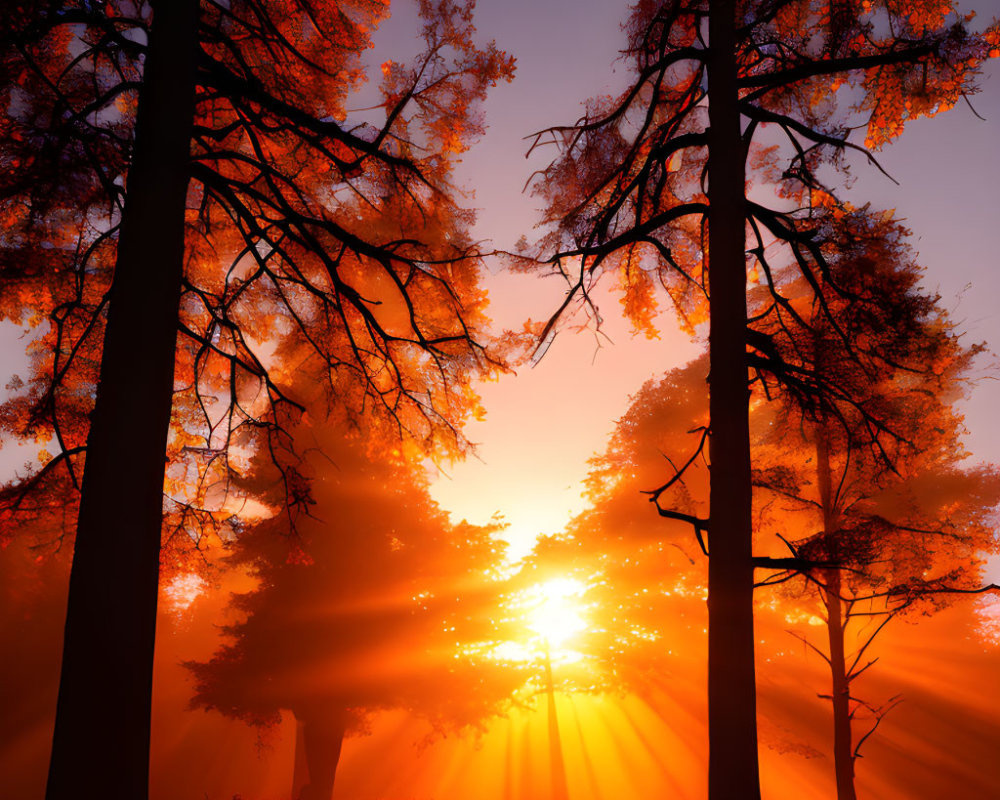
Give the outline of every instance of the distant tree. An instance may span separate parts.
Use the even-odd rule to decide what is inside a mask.
[[[684,662],[696,663],[703,652],[704,606],[707,578],[698,545],[690,542],[686,517],[705,516],[709,499],[708,472],[700,455],[670,491],[671,507],[686,518],[664,524],[663,518],[653,517],[635,501],[654,488],[679,457],[686,457],[706,435],[708,412],[703,386],[708,365],[705,355],[644,384],[616,425],[604,451],[593,458],[586,482],[589,507],[571,521],[566,531],[577,560],[600,572],[596,602],[608,619],[603,619],[613,640],[598,650],[628,685],[639,686],[662,669],[673,671]]]
[[[501,637],[499,565],[503,550],[495,526],[454,525],[430,497],[422,471],[401,461],[365,455],[363,442],[344,440],[337,428],[316,428],[304,471],[313,478],[310,512],[291,533],[283,513],[251,528],[235,542],[232,562],[255,575],[259,587],[233,599],[243,619],[224,630],[229,641],[208,662],[187,664],[198,679],[193,704],[266,728],[279,722],[281,710],[290,710],[302,726],[301,744],[308,773],[308,784],[297,773],[297,800],[329,800],[343,739],[346,734],[363,730],[366,717],[381,710],[404,709],[429,720],[437,729],[473,728],[504,707],[522,678],[515,667],[471,654]]]
[[[320,5],[292,0],[121,2],[98,6],[88,2],[25,4],[4,9],[3,60],[12,82],[4,87],[3,160],[15,176],[3,185],[4,263],[18,276],[3,302],[5,314],[51,320],[31,406],[7,425],[39,438],[54,437],[58,451],[23,488],[43,486],[51,472],[66,469],[81,491],[48,799],[74,797],[78,786],[100,786],[105,797],[135,800],[147,793],[149,709],[164,481],[164,455],[171,440],[181,452],[187,443],[168,436],[174,390],[202,419],[182,426],[203,440],[199,456],[231,445],[274,447],[282,422],[300,406],[282,390],[293,364],[279,365],[268,354],[269,341],[280,332],[302,336],[329,371],[326,383],[342,412],[378,416],[421,446],[457,447],[457,425],[476,402],[464,378],[471,371],[498,368],[476,338],[483,302],[465,215],[452,204],[448,175],[456,154],[479,132],[473,107],[495,81],[511,77],[512,61],[492,45],[473,46],[470,5],[421,2],[426,49],[411,68],[389,62],[383,65],[384,120],[347,122],[344,100],[362,76],[359,58],[387,7],[367,0]],[[224,486],[238,469],[221,456],[211,458]],[[110,706],[116,717],[97,737],[92,728]],[[26,495],[13,491],[6,509],[16,512]],[[397,225],[371,226],[375,217],[396,219]]]
[[[864,660],[875,637],[893,616],[916,607],[926,610],[960,591],[977,591],[982,581],[981,555],[996,549],[993,512],[1000,495],[995,467],[963,468],[962,421],[953,404],[964,393],[972,364],[982,346],[966,347],[936,297],[919,290],[920,271],[905,240],[907,231],[887,213],[848,208],[835,209],[826,242],[832,277],[850,301],[822,283],[824,300],[833,312],[840,330],[835,331],[823,320],[815,294],[805,291],[797,313],[811,320],[809,333],[801,336],[769,319],[760,323],[772,351],[798,378],[780,389],[781,409],[755,451],[754,483],[778,501],[775,525],[788,513],[820,525],[819,531],[790,546],[801,561],[823,566],[797,566],[764,582],[784,582],[798,568],[807,580],[797,590],[822,601],[828,635],[828,653],[813,646],[831,668],[836,780],[839,800],[855,800],[854,765],[859,749],[874,727],[853,743],[852,720],[864,704],[851,690],[851,682],[875,662]],[[868,629],[855,654],[847,654],[849,623],[881,616],[883,623]],[[805,384],[829,386],[821,404]]]
[[[844,152],[877,147],[899,133],[905,121],[950,107],[973,88],[971,82],[982,59],[1000,54],[996,26],[983,36],[972,34],[951,3],[840,2],[728,0],[690,3],[665,0],[638,3],[625,26],[629,38],[624,52],[635,78],[619,97],[594,100],[578,123],[538,133],[535,144],[551,140],[562,152],[536,183],[554,229],[546,244],[548,261],[571,282],[571,291],[541,335],[546,342],[561,314],[605,271],[619,274],[626,310],[638,328],[651,333],[655,286],[661,283],[690,322],[709,321],[711,506],[708,519],[690,520],[709,539],[709,657],[710,799],[760,797],[756,742],[752,601],[753,575],[748,365],[779,379],[789,376],[747,333],[748,266],[772,295],[771,313],[790,325],[808,327],[808,321],[796,316],[774,275],[777,264],[792,263],[812,288],[829,267],[816,241],[816,207],[825,191],[823,167],[844,165]],[[747,196],[748,163],[765,128],[777,133],[784,145],[750,164],[752,176],[778,179],[782,196],[771,203],[762,193]],[[855,126],[867,127],[864,147],[850,139]]]
[[[832,686],[828,694],[834,715],[833,754],[840,797],[853,797],[853,764],[868,729],[851,738],[851,729],[867,718],[877,724],[884,709],[848,692],[850,683],[871,666],[871,644],[888,619],[903,613],[930,613],[956,597],[981,589],[982,555],[996,549],[994,509],[1000,490],[992,468],[962,468],[961,422],[950,407],[958,393],[956,379],[968,368],[968,355],[938,315],[928,319],[927,336],[941,336],[937,373],[901,372],[895,385],[880,383],[879,392],[892,392],[893,416],[884,407],[879,415],[895,432],[892,466],[856,434],[850,452],[829,446],[825,460],[815,427],[792,401],[757,405],[751,416],[756,548],[774,553],[755,560],[769,572],[759,580],[756,610],[760,641],[783,633],[792,619],[822,604],[829,645],[825,653],[810,642],[829,666]],[[634,501],[662,474],[664,462],[682,467],[675,454],[692,453],[707,421],[707,401],[699,388],[707,366],[705,357],[648,382],[635,396],[587,478],[590,507],[571,521],[565,539],[549,542],[537,557],[545,566],[567,574],[592,577],[587,599],[599,610],[593,628],[579,647],[618,685],[641,693],[665,673],[673,685],[692,677],[703,644],[705,573],[694,548],[684,540],[682,524],[656,524]],[[708,503],[708,469],[700,457],[663,494],[660,501],[681,513],[701,516]],[[833,489],[838,509],[823,526],[822,475],[830,476],[829,453],[835,454]],[[764,540],[774,530],[795,549],[785,558]],[[830,420],[825,428],[833,442],[846,443],[844,423]],[[863,636],[852,653],[850,626],[859,626]],[[893,282],[878,266],[871,277],[889,287]],[[783,669],[771,650],[771,670]],[[911,271],[902,284],[917,280]]]
[[[820,509],[813,505],[815,486],[801,488],[801,509],[812,504],[813,514],[827,513],[823,529],[812,537],[796,543],[796,552],[803,558],[834,563],[839,566],[809,572],[800,597],[819,597],[827,630],[827,650],[802,638],[828,664],[831,678],[830,693],[819,695],[831,702],[833,714],[833,748],[838,800],[855,800],[855,764],[862,748],[896,700],[878,706],[861,697],[853,683],[880,659],[872,656],[872,644],[889,621],[907,612],[932,613],[961,594],[983,592],[983,555],[996,549],[994,512],[1000,489],[995,469],[963,469],[945,464],[924,465],[921,471],[902,470],[906,476],[874,490],[884,481],[874,481],[858,497],[842,491],[836,504],[820,502]],[[829,467],[828,460],[819,458],[817,483],[822,487],[824,466]],[[867,718],[868,730],[857,731],[858,724]],[[852,470],[863,474],[865,468],[856,466]]]

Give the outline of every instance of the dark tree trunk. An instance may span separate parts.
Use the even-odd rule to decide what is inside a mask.
[[[840,570],[825,570],[824,578],[826,587],[822,594],[827,616],[829,654],[832,683],[831,692],[834,726],[834,760],[838,800],[856,800],[854,780],[854,758],[851,725],[850,688],[846,672],[845,647],[845,625],[842,611]],[[832,491],[829,445],[824,430],[825,418],[817,429],[816,446],[818,482],[820,492],[825,536],[834,536],[839,526],[839,517]]]
[[[822,593],[827,613],[832,687],[831,699],[833,708],[834,730],[834,754],[837,794],[838,800],[856,800],[854,780],[854,758],[852,738],[849,685],[846,674],[845,653],[845,635],[841,601],[839,597],[841,580],[839,570],[829,570],[826,575],[827,589]]]
[[[331,800],[346,728],[347,714],[341,706],[327,704],[319,704],[302,713],[301,738],[297,738],[296,748],[302,747],[305,752],[305,759],[308,775],[307,781],[293,800]],[[298,751],[295,762],[299,761]]]
[[[183,264],[185,203],[194,97],[198,0],[161,0],[155,6],[114,273],[95,409],[92,416],[71,576],[56,720],[46,800],[75,800],[86,795],[111,800],[140,800],[147,796],[153,658],[163,497],[164,457],[171,409],[178,309]]]
[[[709,654],[708,677],[709,730],[709,800],[756,800],[760,797],[757,747],[753,617],[753,586],[750,467],[746,351],[745,157],[741,136],[736,79],[735,5],[732,0],[712,2],[709,26],[710,58],[708,67],[709,109],[709,201],[710,374],[711,484],[709,547]]]

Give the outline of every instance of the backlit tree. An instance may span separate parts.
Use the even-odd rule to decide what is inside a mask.
[[[464,647],[498,639],[499,559],[503,552],[494,528],[453,523],[431,499],[419,469],[394,460],[365,455],[363,442],[344,440],[336,428],[314,428],[304,471],[313,476],[310,512],[291,533],[283,513],[253,527],[239,538],[231,561],[251,571],[259,587],[233,599],[243,619],[225,630],[228,641],[209,662],[189,664],[198,681],[193,703],[264,728],[278,723],[280,710],[290,710],[300,724],[308,782],[297,774],[297,800],[329,799],[344,735],[363,729],[367,717],[381,710],[403,709],[429,720],[437,728],[447,730],[478,726],[508,700],[520,679],[516,670],[466,654]]]
[[[996,27],[982,36],[971,33],[950,3],[828,2],[805,0],[637,3],[625,27],[628,39],[624,54],[635,78],[620,96],[592,101],[578,123],[540,133],[535,142],[553,141],[562,151],[536,184],[548,203],[548,259],[572,284],[563,306],[542,333],[544,341],[561,314],[605,271],[618,273],[627,312],[639,329],[650,331],[655,287],[661,283],[689,322],[709,321],[711,503],[708,517],[690,521],[709,535],[709,658],[710,798],[759,798],[756,741],[752,603],[754,580],[748,411],[750,400],[748,365],[779,380],[788,375],[747,333],[747,272],[771,293],[772,305],[760,310],[806,329],[775,276],[776,267],[791,263],[820,297],[817,280],[830,270],[816,239],[816,213],[827,193],[822,168],[843,165],[845,152],[876,148],[898,134],[907,120],[949,108],[967,91],[982,59],[1000,54]],[[781,197],[747,193],[747,177],[778,178]],[[761,155],[757,145],[768,129],[782,144]],[[863,145],[851,137],[852,126],[867,129]]]
[[[328,366],[326,383],[343,418],[363,412],[423,447],[457,448],[459,420],[476,404],[465,376],[498,366],[476,339],[484,297],[476,283],[478,266],[464,229],[469,219],[453,206],[448,178],[453,159],[479,131],[475,108],[489,85],[512,74],[512,61],[493,46],[475,47],[469,5],[421,2],[426,48],[411,66],[385,62],[382,112],[371,122],[347,119],[344,100],[362,76],[359,58],[387,5],[369,0],[326,4],[278,0],[122,2],[97,6],[87,1],[22,5],[4,9],[4,65],[15,81],[4,87],[3,157],[15,177],[5,183],[3,247],[18,278],[4,302],[6,314],[51,320],[30,407],[7,425],[58,444],[31,487],[64,469],[81,487],[62,674],[48,793],[50,800],[74,795],[79,785],[100,786],[106,798],[139,798],[147,794],[149,707],[166,452],[223,452],[229,445],[274,447],[282,424],[300,405],[283,390],[296,364],[279,364],[270,354],[272,338],[291,333],[308,341],[311,357]],[[224,488],[238,467],[221,454],[210,459]],[[195,411],[168,435],[174,391],[181,393],[177,408]],[[113,707],[115,722],[95,737],[91,726]],[[13,492],[9,508],[15,512],[25,494]]]
[[[803,561],[825,566],[799,566],[806,581],[793,584],[806,600],[817,597],[824,611],[828,644],[826,652],[813,645],[830,667],[834,727],[834,755],[838,800],[855,800],[854,767],[859,747],[875,727],[855,738],[851,723],[858,711],[873,711],[876,727],[882,715],[852,693],[851,683],[874,663],[866,654],[884,623],[901,612],[943,604],[957,592],[977,591],[982,579],[982,555],[996,549],[993,512],[1000,486],[993,467],[964,468],[963,423],[954,406],[967,387],[970,371],[981,346],[965,347],[937,298],[919,289],[920,270],[914,263],[904,229],[891,214],[847,207],[833,209],[825,242],[832,275],[844,298],[822,281],[823,299],[834,313],[839,331],[826,324],[814,293],[802,291],[799,313],[812,322],[803,336],[769,316],[758,323],[774,358],[783,362],[796,379],[778,387],[782,407],[755,450],[755,484],[778,501],[771,520],[780,530],[782,516],[797,519],[790,530],[810,532],[791,548]],[[855,653],[847,652],[856,626],[879,616],[882,623],[863,632]],[[777,573],[764,582],[785,583],[789,573]],[[809,386],[830,387],[820,394]]]

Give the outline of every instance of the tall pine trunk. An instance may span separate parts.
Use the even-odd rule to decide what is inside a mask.
[[[296,739],[296,765],[300,760],[298,749],[303,748],[308,776],[301,788],[293,787],[297,793],[292,800],[331,800],[345,733],[347,718],[346,711],[339,705],[319,704],[301,713],[301,736]],[[293,780],[299,784],[302,780],[302,774],[297,774]]]
[[[854,777],[855,758],[853,751],[850,704],[850,688],[846,670],[845,647],[845,630],[841,598],[841,575],[838,569],[825,570],[824,578],[826,586],[821,592],[827,616],[829,659],[832,683],[831,692],[834,726],[834,758],[837,794],[838,800],[856,800]],[[829,445],[825,432],[826,419],[822,419],[817,429],[816,444],[817,470],[823,517],[824,536],[830,538],[839,527],[838,513],[832,494],[832,486]]]
[[[709,93],[709,195],[710,391],[710,548],[708,590],[709,635],[708,694],[709,718],[709,800],[757,800],[760,796],[757,748],[753,615],[753,583],[749,430],[749,395],[746,360],[745,157],[741,135],[737,85],[735,11],[734,0],[712,1],[709,25],[708,89]]]
[[[184,252],[184,221],[194,97],[198,0],[161,0],[155,3],[120,231],[96,401],[91,423],[70,584],[61,675],[46,800],[75,800],[86,795],[107,800],[140,800],[148,795],[151,694],[163,496],[164,460],[171,408],[178,311]]]

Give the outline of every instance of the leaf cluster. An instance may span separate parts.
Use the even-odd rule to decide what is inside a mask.
[[[344,103],[364,76],[360,58],[388,5],[377,0],[317,4],[301,0],[204,1],[199,22],[198,76],[185,238],[186,258],[175,380],[175,406],[165,502],[173,520],[167,528],[199,543],[202,531],[230,519],[241,501],[230,491],[242,477],[249,450],[281,450],[291,440],[281,431],[322,395],[329,410],[350,426],[367,426],[388,440],[403,438],[412,449],[448,454],[464,448],[459,424],[479,406],[468,377],[502,370],[501,360],[481,342],[486,295],[479,285],[480,258],[467,232],[472,216],[457,206],[449,174],[455,157],[481,130],[477,109],[489,86],[512,77],[513,61],[493,44],[475,45],[471,3],[423,2],[425,48],[412,65],[386,68],[380,114],[350,118]],[[8,114],[0,131],[0,159],[8,167],[0,189],[0,268],[5,274],[0,313],[34,329],[36,358],[25,391],[4,407],[4,429],[12,438],[56,442],[40,471],[67,470],[71,485],[78,486],[104,326],[118,227],[127,197],[129,161],[152,5],[128,0],[100,5],[79,2],[16,5],[7,11],[2,45],[5,69],[16,78],[2,90]]]

